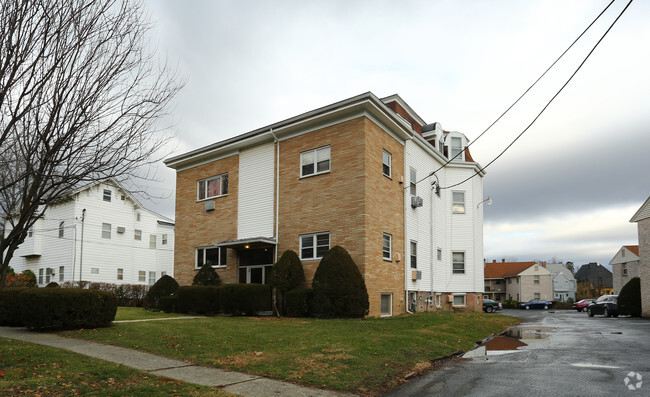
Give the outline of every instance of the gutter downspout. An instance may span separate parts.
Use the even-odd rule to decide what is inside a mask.
[[[404,247],[406,247],[407,231],[407,218],[408,204],[406,198],[407,184],[406,176],[407,172],[407,142],[413,138],[409,137],[404,143],[404,185],[405,185],[402,189],[403,196],[404,216]],[[404,249],[404,272],[405,304],[405,309],[406,313],[410,314],[414,313],[409,310],[410,303],[409,301],[408,280],[408,264],[406,258],[406,253]]]
[[[276,148],[276,172],[275,197],[276,201],[275,206],[275,225],[274,235],[276,242],[274,257],[274,263],[277,263],[278,259],[279,231],[279,179],[280,173],[279,169],[280,165],[280,151],[279,140],[273,132],[271,127],[269,133],[273,136],[275,142]],[[278,318],[281,316],[277,308],[277,291],[274,287],[273,292],[273,308],[274,308]]]
[[[82,273],[83,253],[84,231],[84,223],[86,210],[85,207],[82,211],[82,216],[81,223],[82,221],[81,234],[80,255],[80,275],[79,280],[81,283],[83,276],[82,278]]]

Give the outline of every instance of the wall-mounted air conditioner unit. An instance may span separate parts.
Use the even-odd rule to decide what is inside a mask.
[[[399,184],[403,184],[404,182],[404,176],[402,175],[401,174],[398,178],[398,182]]]
[[[396,262],[400,262],[401,260],[401,254],[398,252],[396,252],[394,256],[395,256],[395,260]]]
[[[121,234],[125,233],[125,227],[117,227],[117,233]]]
[[[412,208],[422,207],[423,205],[423,200],[421,197],[417,196],[411,196],[411,204]]]
[[[206,201],[204,204],[205,211],[211,211],[215,209],[214,202],[213,200],[209,201]]]

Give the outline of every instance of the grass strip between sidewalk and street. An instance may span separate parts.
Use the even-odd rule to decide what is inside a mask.
[[[148,397],[154,395],[177,396],[204,396],[225,397],[233,395],[215,388],[196,385],[158,377],[122,365],[111,363],[60,349],[23,342],[10,339],[0,338],[0,395],[33,395],[53,396],[74,395],[135,396]]]
[[[431,359],[459,350],[471,350],[475,342],[520,322],[516,318],[494,314],[435,312],[387,318],[346,319],[214,317],[186,320],[155,321],[113,324],[110,328],[61,332],[61,335],[123,346],[202,365],[228,369],[285,380],[321,388],[348,391],[368,395],[374,395],[391,389],[403,382],[404,375],[412,372],[425,373],[431,368]]]

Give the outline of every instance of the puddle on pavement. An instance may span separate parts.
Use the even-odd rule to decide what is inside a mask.
[[[491,339],[484,344],[486,355],[492,355],[503,354],[516,351],[521,347],[536,343],[548,341],[549,336],[553,329],[549,327],[538,326],[534,325],[522,325],[508,328],[504,333]]]

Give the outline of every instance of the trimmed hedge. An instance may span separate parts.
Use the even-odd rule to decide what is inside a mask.
[[[114,293],[103,291],[57,288],[27,289],[20,294],[19,307],[24,325],[33,329],[65,329],[94,328],[108,326],[115,318],[117,307],[117,299]]]
[[[308,317],[310,312],[313,299],[313,290],[306,288],[296,288],[285,293],[286,307],[286,315],[292,317]]]
[[[220,312],[220,289],[223,287],[209,286],[180,286],[176,292],[176,300],[175,304],[177,310],[183,313],[210,314],[215,314]],[[174,302],[166,298],[166,304],[173,306]]]
[[[22,292],[32,288],[26,287],[8,287],[1,291],[0,292],[0,326],[22,326],[23,323],[19,306],[20,299],[19,296]]]
[[[164,275],[153,285],[149,289],[143,301],[143,307],[148,310],[161,310],[161,299],[164,297],[173,295],[178,290],[179,286],[178,282],[170,276]]]
[[[224,314],[251,315],[261,311],[270,311],[272,306],[271,286],[263,284],[226,284],[221,287],[221,293],[220,297],[221,305],[221,309]]]
[[[208,265],[203,265],[195,276],[193,280],[192,285],[210,286],[220,286],[222,283],[219,276],[212,266]]]
[[[342,247],[337,245],[330,249],[322,258],[313,279],[312,286],[314,294],[312,314],[321,317],[348,317],[352,318],[365,316],[369,310],[369,299],[365,282],[357,266],[346,250]]]
[[[640,277],[634,277],[623,286],[618,296],[617,305],[618,314],[623,315],[629,315],[633,317],[640,317],[642,309],[641,304]]]
[[[123,284],[88,282],[86,281],[79,281],[73,282],[67,281],[62,284],[62,288],[77,288],[95,290],[114,292],[117,297],[119,306],[134,307],[141,307],[149,288],[149,285],[135,284]]]

